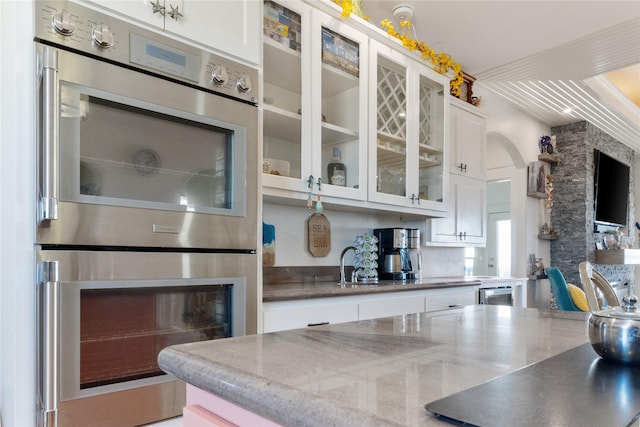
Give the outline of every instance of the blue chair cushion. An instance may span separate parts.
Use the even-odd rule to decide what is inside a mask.
[[[568,311],[582,311],[573,303],[568,286],[564,277],[559,269],[554,267],[550,267],[545,270],[550,282],[552,291],[555,296],[558,308],[558,309]]]

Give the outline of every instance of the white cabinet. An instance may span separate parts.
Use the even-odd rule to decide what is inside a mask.
[[[450,174],[449,198],[450,202],[448,217],[428,220],[427,245],[438,246],[484,246],[486,242],[486,184],[484,180],[469,178],[455,174]]]
[[[261,26],[261,0],[213,0],[209,1],[191,0],[116,0],[86,1],[96,6],[113,11],[127,19],[132,19],[197,43],[204,47],[216,50],[252,64],[259,64],[260,44],[260,32],[255,30]]]
[[[477,111],[477,107],[468,104],[455,98],[451,98],[450,119],[450,147],[449,156],[451,165],[449,172],[480,179],[485,179],[485,168],[486,132],[486,118]]]
[[[449,105],[449,81],[447,77],[437,73],[418,61],[388,46],[372,40],[370,59],[370,108],[369,121],[371,140],[369,180],[369,199],[378,202],[445,213],[448,170],[446,155],[449,134],[447,117]]]
[[[183,16],[178,19],[171,19],[171,3],[177,3],[176,0],[164,0],[167,6],[165,20],[165,30],[172,33],[200,43],[205,46],[221,51],[237,58],[257,65],[260,61],[260,33],[257,29],[261,27],[261,0],[182,0],[183,5],[182,12]]]
[[[327,324],[340,323],[358,320],[358,301],[351,298],[339,298],[323,298],[304,300],[273,302],[263,303],[263,321],[264,333],[284,330],[302,328],[310,326]]]
[[[415,292],[409,292],[395,293],[391,295],[373,295],[370,299],[364,300],[359,303],[359,320],[365,320],[421,312],[425,312],[425,300],[424,291],[419,291]]]
[[[486,182],[484,177],[486,142],[486,118],[480,113],[472,109],[476,108],[452,97],[450,112],[450,127],[451,137],[450,142],[452,162],[449,175],[449,188],[448,211],[448,217],[427,220],[427,245],[436,246],[484,246],[486,242]]]
[[[384,37],[377,32],[351,26],[336,13],[332,16],[302,2],[289,0],[277,0],[265,2],[263,37],[264,84],[263,193],[267,201],[289,202],[306,200],[310,189],[317,193],[317,185],[310,186],[309,177],[322,178],[322,196],[328,203],[350,207],[437,216],[445,216],[449,165],[445,157],[448,143],[449,77],[437,73],[423,63],[415,54],[402,52],[399,44],[386,45],[375,40]],[[334,153],[346,168],[346,180],[332,182],[331,175]]]
[[[263,55],[264,61],[263,83],[264,93],[263,117],[264,123],[263,146],[263,187],[265,196],[305,199],[309,191],[309,176],[313,177],[313,193],[318,192],[317,181],[321,177],[323,197],[362,201],[366,199],[367,141],[366,135],[368,38],[343,22],[298,1],[279,1],[264,3]],[[329,175],[329,166],[334,160],[334,153],[345,167],[346,175],[332,182]]]
[[[137,1],[133,0],[83,0],[84,2],[89,3],[100,8],[107,9],[129,19],[138,21],[142,23],[147,24],[162,30],[164,29],[165,15],[166,6],[165,5],[165,0],[152,1],[148,0]],[[182,10],[183,8],[183,0],[174,0],[172,4]]]
[[[466,305],[472,305],[477,303],[477,286],[469,285],[435,289],[427,289],[362,295],[273,302],[263,302],[263,328],[265,333],[314,326],[372,319],[460,307]]]
[[[429,292],[426,297],[425,307],[425,311],[430,311],[462,307],[468,305],[472,305],[477,303],[477,292],[478,286],[469,286],[465,287],[460,287],[434,290]]]

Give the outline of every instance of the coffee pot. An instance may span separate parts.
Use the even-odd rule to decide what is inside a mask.
[[[408,279],[407,275],[412,270],[409,258],[408,248],[409,244],[408,239],[409,234],[407,229],[401,228],[388,228],[384,229],[375,229],[374,234],[378,239],[378,259],[382,261],[382,270],[379,274],[380,279],[403,280]]]

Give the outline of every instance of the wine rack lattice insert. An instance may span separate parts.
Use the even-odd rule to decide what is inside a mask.
[[[420,129],[419,127],[420,135],[420,144],[425,144],[431,146],[433,146],[431,126],[432,120],[432,110],[431,112],[433,88],[422,84],[420,86]]]
[[[378,80],[377,103],[378,108],[377,121],[377,130],[389,134],[402,140],[406,140],[405,114],[406,92],[406,77],[382,65],[378,65]]]

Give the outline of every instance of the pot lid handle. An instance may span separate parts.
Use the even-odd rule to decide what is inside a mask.
[[[638,301],[638,297],[634,295],[629,294],[622,296],[622,307],[626,313],[631,313],[636,311],[636,305]]]

